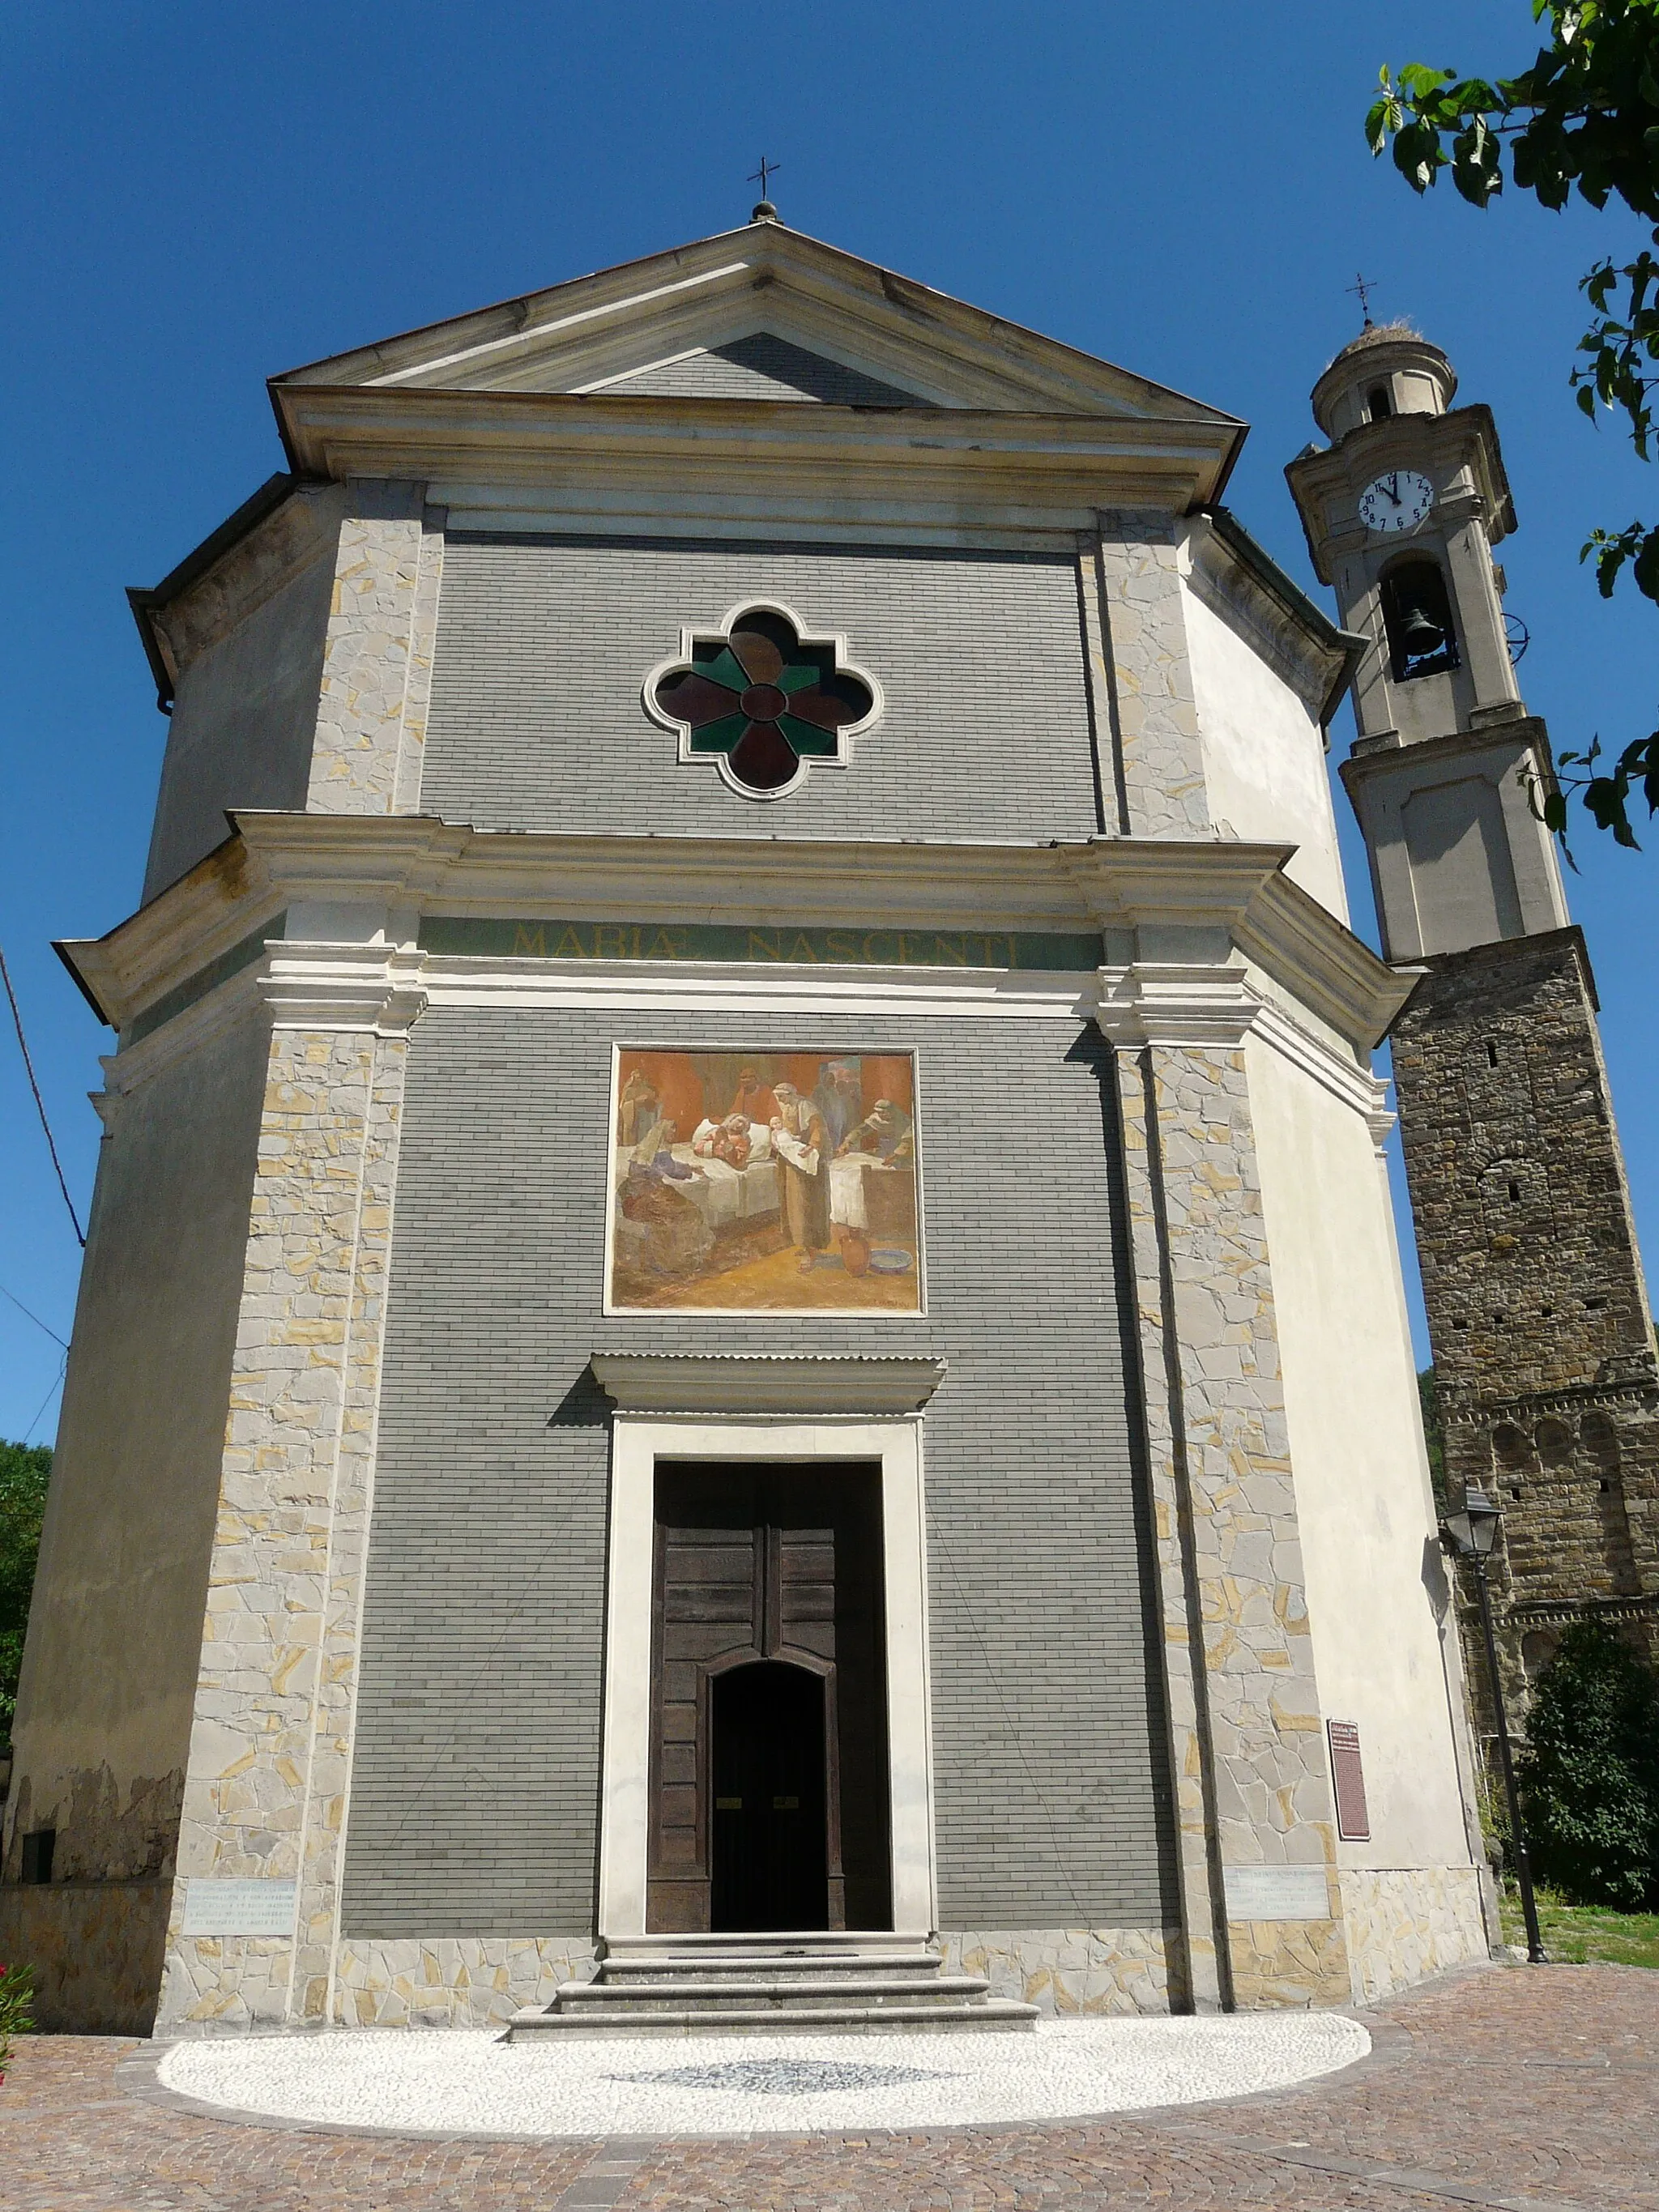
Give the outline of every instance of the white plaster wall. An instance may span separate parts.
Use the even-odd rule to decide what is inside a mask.
[[[1188,589],[1184,602],[1188,647],[1212,821],[1226,823],[1240,840],[1294,843],[1298,849],[1288,866],[1289,876],[1346,923],[1348,913],[1322,731],[1295,692],[1227,623]]]
[[[30,1824],[56,1825],[65,1876],[132,1874],[149,1829],[169,1806],[174,1820],[194,1699],[264,1071],[264,1034],[246,1020],[142,1082],[115,1105],[100,1156],[20,1691],[12,1807],[15,1825],[26,1786]]]
[[[302,809],[306,804],[334,574],[331,544],[313,562],[195,659],[181,675],[171,720],[143,893],[148,902],[183,875],[229,833],[224,813],[230,808]]]
[[[1255,1037],[1247,1054],[1316,1669],[1323,1717],[1352,1720],[1358,1727],[1372,1833],[1369,1843],[1339,1843],[1339,1863],[1358,1869],[1447,1868],[1469,1864],[1440,1634],[1425,1572],[1441,1586],[1436,1527],[1391,1212],[1370,1130],[1358,1113]]]

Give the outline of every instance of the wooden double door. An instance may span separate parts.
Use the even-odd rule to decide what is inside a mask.
[[[890,1928],[891,1919],[880,1468],[873,1464],[658,1463],[655,1492],[648,1927],[664,1932]]]

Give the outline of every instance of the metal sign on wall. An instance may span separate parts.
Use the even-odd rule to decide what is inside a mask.
[[[1358,1726],[1351,1722],[1331,1719],[1327,1723],[1339,1836],[1342,1840],[1369,1841],[1370,1832]]]

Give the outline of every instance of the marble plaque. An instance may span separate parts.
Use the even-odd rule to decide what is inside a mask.
[[[1322,1866],[1264,1865],[1226,1866],[1224,1875],[1228,1917],[1235,1921],[1323,1920],[1331,1916],[1326,1871]]]
[[[292,1935],[296,1905],[296,1883],[292,1880],[269,1879],[229,1880],[189,1878],[181,1932],[185,1936],[288,1936]]]

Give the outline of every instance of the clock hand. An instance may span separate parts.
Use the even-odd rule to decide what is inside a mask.
[[[1399,507],[1401,503],[1398,490],[1398,471],[1382,480],[1394,506]]]

